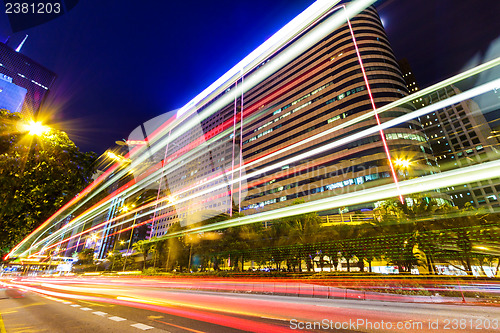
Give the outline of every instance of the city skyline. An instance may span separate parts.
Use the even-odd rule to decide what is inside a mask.
[[[292,7],[278,0],[269,5],[243,2],[206,4],[160,3],[150,17],[151,24],[138,27],[146,11],[143,6],[130,16],[127,2],[104,23],[114,4],[103,3],[99,14],[90,13],[88,1],[42,27],[68,26],[44,41],[53,46],[52,59],[43,47],[29,56],[9,47],[0,65],[21,59],[8,74],[0,75],[0,102],[18,109],[24,91],[12,85],[24,79],[50,88],[29,73],[31,59],[56,73],[59,86],[50,87],[51,96],[37,123],[25,113],[0,109],[0,331],[100,332],[175,331],[216,332],[232,331],[287,332],[297,329],[328,329],[318,318],[329,317],[329,328],[353,330],[352,323],[371,321],[364,331],[404,329],[442,331],[451,329],[495,331],[498,327],[495,304],[499,301],[500,253],[500,131],[491,124],[500,109],[500,49],[494,30],[483,33],[475,29],[497,13],[492,7],[466,12],[469,0],[453,6],[449,0],[411,2],[356,0],[346,3],[317,0],[287,16]],[[172,29],[168,38],[154,29],[160,27]],[[138,39],[147,27],[153,28],[142,40]],[[59,44],[62,34],[68,38],[64,47]],[[181,13],[167,22],[168,13]],[[90,146],[103,153],[85,152]],[[250,28],[266,20],[259,30]],[[262,37],[268,27],[272,34]]]
[[[373,187],[396,186],[389,194],[404,201],[399,185],[410,177],[433,178],[441,177],[421,125],[414,119],[419,112],[433,112],[428,107],[416,111],[406,100],[411,100],[378,16],[371,7],[343,25],[341,12],[345,10],[347,16],[351,7],[338,7],[323,18],[329,8],[318,2],[260,47],[260,51],[249,55],[208,90],[199,94],[194,102],[183,107],[140,146],[131,148],[129,153],[105,172],[91,185],[62,208],[29,237],[46,235],[32,247],[39,253],[63,243],[69,243],[59,251],[72,251],[80,245],[80,235],[103,232],[99,239],[99,258],[106,254],[107,238],[141,226],[148,227],[146,238],[164,235],[174,223],[184,226],[207,220],[206,216],[189,220],[190,215],[199,211],[203,214],[222,204],[218,213],[232,214],[231,200],[240,212],[262,218],[268,210],[272,212],[290,209],[290,200],[304,197],[316,204],[335,197],[343,198],[354,192],[364,192]],[[327,204],[321,210],[336,209],[340,213],[346,209],[359,210],[377,208],[376,197],[361,197],[347,205]],[[413,164],[411,173],[395,163],[402,158]],[[440,205],[445,204],[446,198],[435,191],[431,197]],[[128,208],[118,219],[118,213],[133,202],[143,203],[132,210]],[[249,180],[249,198],[240,198],[247,185],[241,180]],[[61,231],[64,241],[51,244]],[[107,196],[96,203],[94,197],[100,193]],[[94,208],[83,211],[86,202],[92,203]],[[381,118],[386,131],[377,130]],[[213,146],[206,151],[201,144],[206,142]],[[439,190],[436,183],[428,190]],[[190,130],[197,124],[201,125],[200,129]],[[159,224],[160,231],[155,231],[155,223]],[[375,105],[379,111],[373,115]],[[268,146],[254,149],[263,144]]]
[[[104,20],[105,7],[102,12],[91,12],[91,5],[81,2],[71,12],[49,23],[11,36],[10,46],[17,45],[27,32],[30,36],[21,51],[57,73],[56,88],[49,100],[48,107],[60,109],[51,121],[68,132],[71,138],[84,150],[94,150],[101,153],[116,141],[126,137],[136,126],[167,111],[181,107],[239,60],[309,5],[312,1],[299,1],[289,2],[277,1],[270,3],[252,3],[199,5],[201,10],[212,14],[208,16],[196,14],[188,15],[189,10],[180,3],[162,8],[164,13],[176,13],[160,24],[159,13],[153,13],[144,8],[132,15],[130,7],[107,8],[108,12],[115,12],[119,18]],[[446,3],[434,4],[429,1],[416,8],[409,8],[409,3],[397,8],[394,1],[377,3],[397,59],[407,57],[415,69],[417,78],[423,87],[458,72],[478,57],[482,58],[488,51],[491,42],[495,40],[498,22],[492,20],[492,9],[486,6],[478,8],[464,20],[463,9],[473,2],[461,2],[459,9],[444,10]],[[412,29],[412,23],[425,17],[430,20],[424,28]],[[0,25],[0,38],[5,39],[11,34],[5,23]],[[438,40],[428,33],[434,29],[441,31]],[[490,29],[472,29],[485,21]],[[453,62],[444,61],[451,54],[455,54]],[[127,20],[138,22],[127,28]],[[233,28],[228,31],[222,28],[227,24]],[[98,16],[106,24],[96,23]],[[181,35],[190,35],[188,43]],[[455,56],[457,47],[464,51]],[[462,29],[455,33],[449,33],[453,29]],[[204,49],[202,57],[197,49]],[[221,24],[210,24],[211,19]],[[493,0],[491,6],[499,6]],[[148,71],[145,65],[153,65]]]

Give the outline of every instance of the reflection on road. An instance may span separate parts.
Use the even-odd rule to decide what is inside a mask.
[[[60,300],[83,301],[110,304],[144,310],[158,314],[165,314],[234,329],[256,332],[277,332],[301,329],[314,330],[342,328],[347,331],[383,331],[392,332],[399,324],[403,328],[415,325],[410,331],[436,331],[436,323],[439,331],[446,331],[445,325],[465,320],[464,325],[488,322],[489,327],[481,326],[485,332],[496,331],[492,318],[498,318],[500,309],[482,304],[469,305],[472,299],[449,296],[438,296],[439,291],[465,290],[498,292],[498,288],[491,284],[457,284],[447,280],[426,280],[426,288],[434,293],[432,297],[390,294],[373,280],[351,278],[321,281],[317,280],[306,281],[259,279],[174,278],[92,277],[79,278],[75,277],[55,278],[28,277],[2,280],[3,286],[25,291],[34,292]],[[385,279],[384,285],[389,286],[398,282]],[[423,281],[418,281],[421,289]],[[407,289],[413,289],[409,283]],[[320,323],[315,327],[313,322]]]

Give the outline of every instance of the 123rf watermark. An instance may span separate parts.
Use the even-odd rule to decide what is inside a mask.
[[[498,319],[488,319],[484,318],[468,319],[439,319],[427,321],[402,321],[394,322],[381,320],[377,321],[359,318],[354,320],[350,319],[347,321],[337,321],[326,319],[319,321],[301,321],[294,319],[290,319],[290,328],[293,330],[389,330],[414,332],[419,330],[452,331],[462,330],[468,332],[479,330],[498,330],[500,326]]]

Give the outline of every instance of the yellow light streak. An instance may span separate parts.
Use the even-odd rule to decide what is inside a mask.
[[[471,76],[496,66],[500,63],[500,57],[481,65],[473,69],[460,74],[449,79],[443,81],[431,87],[422,90],[417,93],[411,95],[401,99],[397,101],[387,105],[377,110],[379,114],[386,111],[424,95],[448,85],[464,79]],[[336,127],[333,129],[337,130],[340,128],[345,128],[365,119],[373,116],[374,110],[362,116],[347,122]],[[270,155],[246,165],[243,167],[249,167],[254,163],[262,163],[263,160],[271,158],[277,155],[270,154]],[[312,137],[299,143],[294,147],[289,147],[289,149],[295,148],[319,137]],[[88,197],[88,200],[95,195],[107,187],[103,185],[96,190],[92,195]],[[68,225],[73,225],[76,223],[84,223],[85,219],[82,219],[77,220],[73,221]],[[127,193],[133,193],[133,190],[137,190],[141,188],[138,186],[130,189]],[[249,176],[248,174],[246,177],[234,180],[233,183],[246,179],[251,176]],[[445,104],[452,104],[453,102],[449,100],[441,101]],[[288,149],[284,149],[277,152],[274,154],[281,154]],[[51,239],[55,239],[57,232],[56,232],[51,235]],[[143,154],[148,156],[141,156],[142,161],[150,155],[146,154]],[[159,140],[163,134],[159,133],[161,134],[155,137]],[[160,173],[156,172],[154,177],[159,177]],[[274,166],[275,168],[285,163],[284,162]],[[108,186],[115,180],[109,180],[110,183],[106,183]],[[216,190],[218,188],[210,188],[210,191]],[[241,167],[236,169],[233,171],[237,171],[243,168]],[[412,113],[413,117],[409,119],[411,119],[416,117],[414,113]],[[38,244],[42,243],[46,238],[37,243]],[[321,133],[321,136],[328,134],[329,133]],[[196,196],[205,194],[206,193],[201,193],[196,195]],[[428,109],[426,113],[433,112]],[[104,207],[100,207],[101,211],[105,209]],[[73,210],[74,211],[82,205],[80,205]],[[398,122],[400,123],[407,120],[402,120]],[[438,108],[434,108],[437,109],[442,108],[442,105]],[[168,128],[169,129],[173,128],[170,125]],[[216,179],[211,179],[210,181],[218,180]],[[113,179],[119,179],[118,175],[117,177]],[[147,178],[150,180],[153,176]],[[226,187],[226,184],[222,185]],[[85,201],[82,203],[83,205],[86,201]],[[29,252],[31,248],[27,250]],[[22,252],[26,254],[26,251]],[[166,128],[164,132],[167,130]],[[217,178],[221,178],[221,176]],[[163,209],[164,207],[160,207]],[[93,214],[95,215],[95,211]],[[184,123],[183,128],[184,130]]]

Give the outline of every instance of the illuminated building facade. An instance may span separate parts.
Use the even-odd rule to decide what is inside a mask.
[[[446,171],[497,159],[499,156],[497,139],[493,136],[489,125],[477,103],[470,98],[459,103],[450,105],[418,119],[421,123],[427,136],[440,171]],[[492,211],[495,207],[499,207],[500,179],[489,179],[476,183],[449,187],[441,189],[448,194],[456,206],[463,207],[467,202],[478,208],[482,207]],[[421,108],[457,95],[461,92],[456,86],[447,86],[426,96],[411,101],[416,108]],[[411,94],[418,91],[419,87],[412,69],[406,58],[398,61],[408,89]]]
[[[5,109],[11,112],[20,112],[26,95],[26,89],[18,86],[12,83],[12,78],[4,74],[0,74],[0,109]]]
[[[438,171],[420,122],[412,118],[381,130],[383,124],[415,110],[411,103],[398,106],[379,114],[374,111],[409,94],[376,9],[352,5],[334,7],[329,1],[317,1],[305,11],[177,112],[139,127],[130,138],[129,152],[121,156],[86,189],[61,209],[13,250],[14,255],[42,255],[57,246],[68,255],[84,247],[93,248],[101,259],[111,249],[128,250],[135,230],[147,227],[145,238],[162,237],[174,225],[193,228],[203,223],[211,223],[211,217],[241,213],[249,217],[291,205],[296,199],[313,202],[384,185],[396,184],[412,177],[432,174]],[[371,209],[375,203],[343,207],[350,210]],[[395,160],[411,161],[411,168],[396,165]],[[70,221],[59,228],[54,227],[69,217]],[[128,241],[124,248],[115,244]]]
[[[497,138],[491,137],[491,129],[477,104],[472,100],[468,99],[421,118],[424,129],[428,136],[437,161],[442,171],[450,170],[497,159],[499,155]],[[477,208],[482,207],[490,209],[500,206],[500,179],[489,179],[478,183],[462,185],[445,189],[456,205],[461,206],[468,202]],[[449,86],[435,92],[425,98],[425,104],[431,104],[444,100],[461,93],[455,86]]]
[[[33,60],[5,44],[0,42],[0,74],[12,78],[12,83],[27,90],[24,103],[21,112],[33,115],[37,113],[45,99],[57,75]]]
[[[374,8],[370,7],[335,31],[245,95],[245,106],[259,105],[258,115],[243,126],[243,156],[245,161],[256,159],[329,130],[371,111],[374,105],[378,108],[409,94],[379,17]],[[308,201],[351,192],[361,189],[394,181],[384,145],[387,145],[392,160],[403,159],[412,161],[412,169],[407,169],[394,166],[398,179],[431,173],[437,170],[425,135],[418,121],[413,120],[384,131],[384,141],[379,133],[324,151],[311,158],[306,158],[290,163],[284,163],[280,169],[264,173],[248,180],[248,194],[241,207],[247,213],[289,205],[296,199]],[[316,149],[370,127],[377,126],[376,117],[370,117],[344,129],[332,132],[318,140],[313,140],[297,149],[292,149],[276,156],[272,162],[283,161]],[[380,115],[381,123],[415,109],[410,104]],[[264,169],[271,161],[254,165],[252,171]],[[361,208],[374,208],[367,205]],[[349,207],[356,210],[361,207]]]

